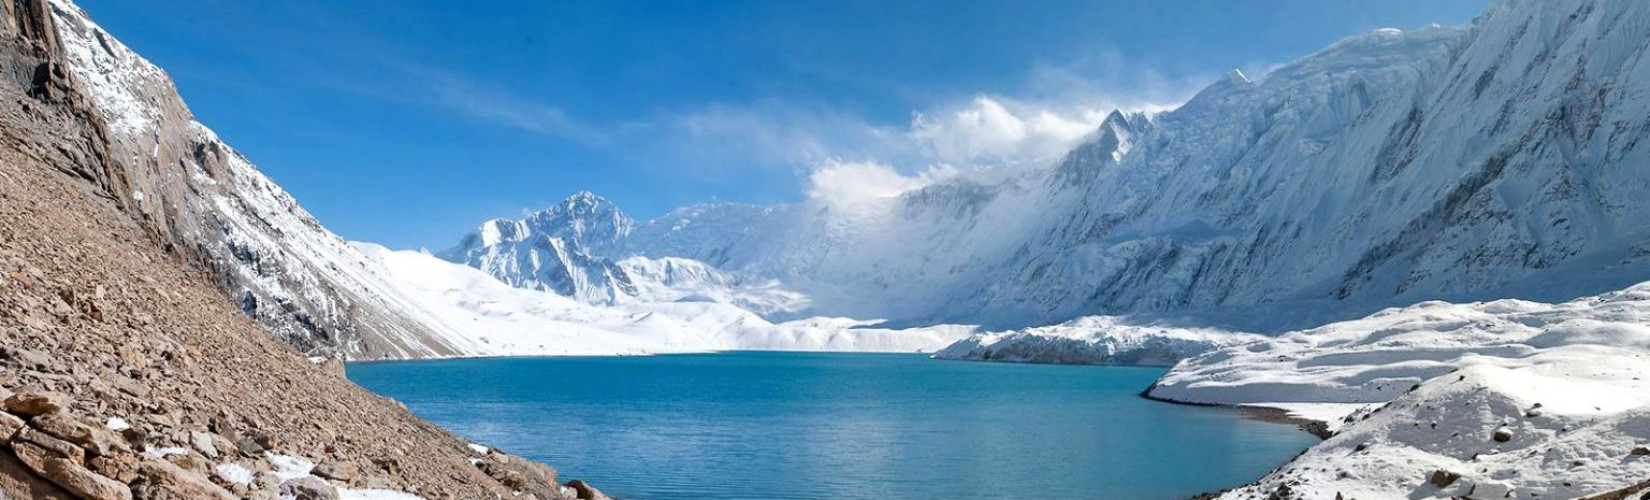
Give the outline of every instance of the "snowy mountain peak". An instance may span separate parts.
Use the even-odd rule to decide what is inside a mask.
[[[458,245],[440,254],[444,259],[463,262],[463,254],[487,247],[545,239],[556,239],[574,251],[588,255],[611,256],[634,228],[635,222],[613,203],[588,191],[581,191],[542,211],[532,213],[519,220],[499,218],[487,221],[460,241]]]
[[[580,217],[599,216],[611,216],[619,218],[628,219],[617,206],[608,200],[589,191],[579,191],[570,196],[557,206],[565,213]]]
[[[1135,112],[1126,113],[1115,109],[1084,142],[1066,155],[1056,168],[1055,180],[1060,183],[1072,185],[1093,177],[1094,172],[1107,165],[1113,165],[1121,161],[1133,146],[1135,138],[1148,131],[1152,126],[1151,117],[1145,113]]]

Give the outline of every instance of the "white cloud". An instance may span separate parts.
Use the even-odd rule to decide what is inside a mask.
[[[979,93],[960,96],[910,111],[908,123],[875,121],[841,108],[773,100],[741,104],[715,104],[668,115],[648,126],[650,137],[662,137],[652,155],[661,163],[689,169],[707,177],[744,175],[763,168],[785,168],[795,175],[809,198],[862,200],[932,182],[938,173],[1049,165],[1077,145],[1114,110],[1160,112],[1177,106],[1219,75],[1165,78],[1145,65],[1129,63],[1115,51],[1100,50],[1089,59],[1058,65],[1032,64],[1016,94]]]
[[[947,167],[933,167],[911,175],[903,174],[890,166],[874,162],[852,162],[830,161],[813,170],[808,179],[807,199],[841,210],[850,210],[875,207],[904,193],[956,174],[957,170]]]
[[[1051,161],[1073,147],[1098,126],[1110,110],[1077,108],[1064,114],[1045,107],[1019,104],[1009,100],[981,95],[959,108],[932,116],[918,112],[914,114],[909,133],[911,140],[935,162],[962,165],[1007,166],[1029,164]]]

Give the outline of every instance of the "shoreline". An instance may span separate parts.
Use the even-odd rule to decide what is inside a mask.
[[[1151,391],[1157,387],[1155,383],[1137,394],[1144,399],[1166,403],[1190,406],[1225,408],[1235,410],[1251,419],[1264,422],[1295,425],[1299,430],[1317,437],[1321,440],[1326,440],[1333,436],[1329,422],[1321,420],[1300,416],[1287,409],[1261,405],[1236,405],[1185,401],[1152,395]]]

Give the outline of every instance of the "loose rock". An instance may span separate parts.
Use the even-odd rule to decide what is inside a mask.
[[[63,394],[48,392],[23,391],[15,394],[7,398],[4,402],[4,406],[7,411],[27,417],[32,417],[60,411],[67,406],[67,399]]]
[[[202,499],[235,500],[237,497],[225,489],[214,484],[204,477],[162,460],[148,460],[141,463],[138,468],[139,484],[133,485],[139,499],[150,500],[169,500]]]
[[[28,464],[32,467],[39,468],[44,466],[44,458],[55,456],[69,459],[77,464],[84,464],[85,451],[72,443],[59,439],[35,430],[29,427],[24,427],[17,432],[12,441],[14,452]],[[31,444],[46,452],[39,461],[32,463],[17,448],[23,444]]]
[[[25,425],[24,421],[20,418],[5,412],[0,412],[0,443],[11,439],[13,435]]]
[[[34,418],[30,423],[31,426],[45,433],[80,446],[93,456],[101,456],[110,454],[126,447],[117,437],[104,429],[76,421],[61,413],[51,413]]]
[[[1443,470],[1436,470],[1431,475],[1429,479],[1429,483],[1438,488],[1444,488],[1449,486],[1459,480],[1461,476],[1456,473]]]
[[[575,479],[567,483],[567,486],[573,488],[576,493],[576,497],[581,500],[608,500],[609,498],[597,489],[585,482],[579,479]]]
[[[307,476],[290,480],[281,484],[281,494],[291,496],[298,500],[338,500],[338,494],[336,488],[321,479],[311,476]]]
[[[215,459],[219,457],[219,452],[214,444],[211,433],[199,431],[191,431],[189,434],[189,443],[198,452],[207,457]]]
[[[355,464],[347,462],[332,461],[320,464],[316,466],[312,473],[317,476],[342,482],[349,483],[355,480],[360,475],[360,468]]]
[[[63,458],[51,458],[46,461],[43,474],[47,479],[80,497],[87,500],[132,500],[131,491],[125,484],[110,478],[97,474]]]

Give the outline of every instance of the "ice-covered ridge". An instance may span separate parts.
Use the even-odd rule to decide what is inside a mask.
[[[1072,364],[1111,364],[1171,366],[1183,359],[1206,353],[1224,347],[1253,342],[1266,338],[1259,335],[1206,328],[1187,328],[1133,324],[1122,318],[1097,316],[1080,318],[1057,325],[977,334],[953,344],[935,353],[933,357],[943,359]]]

